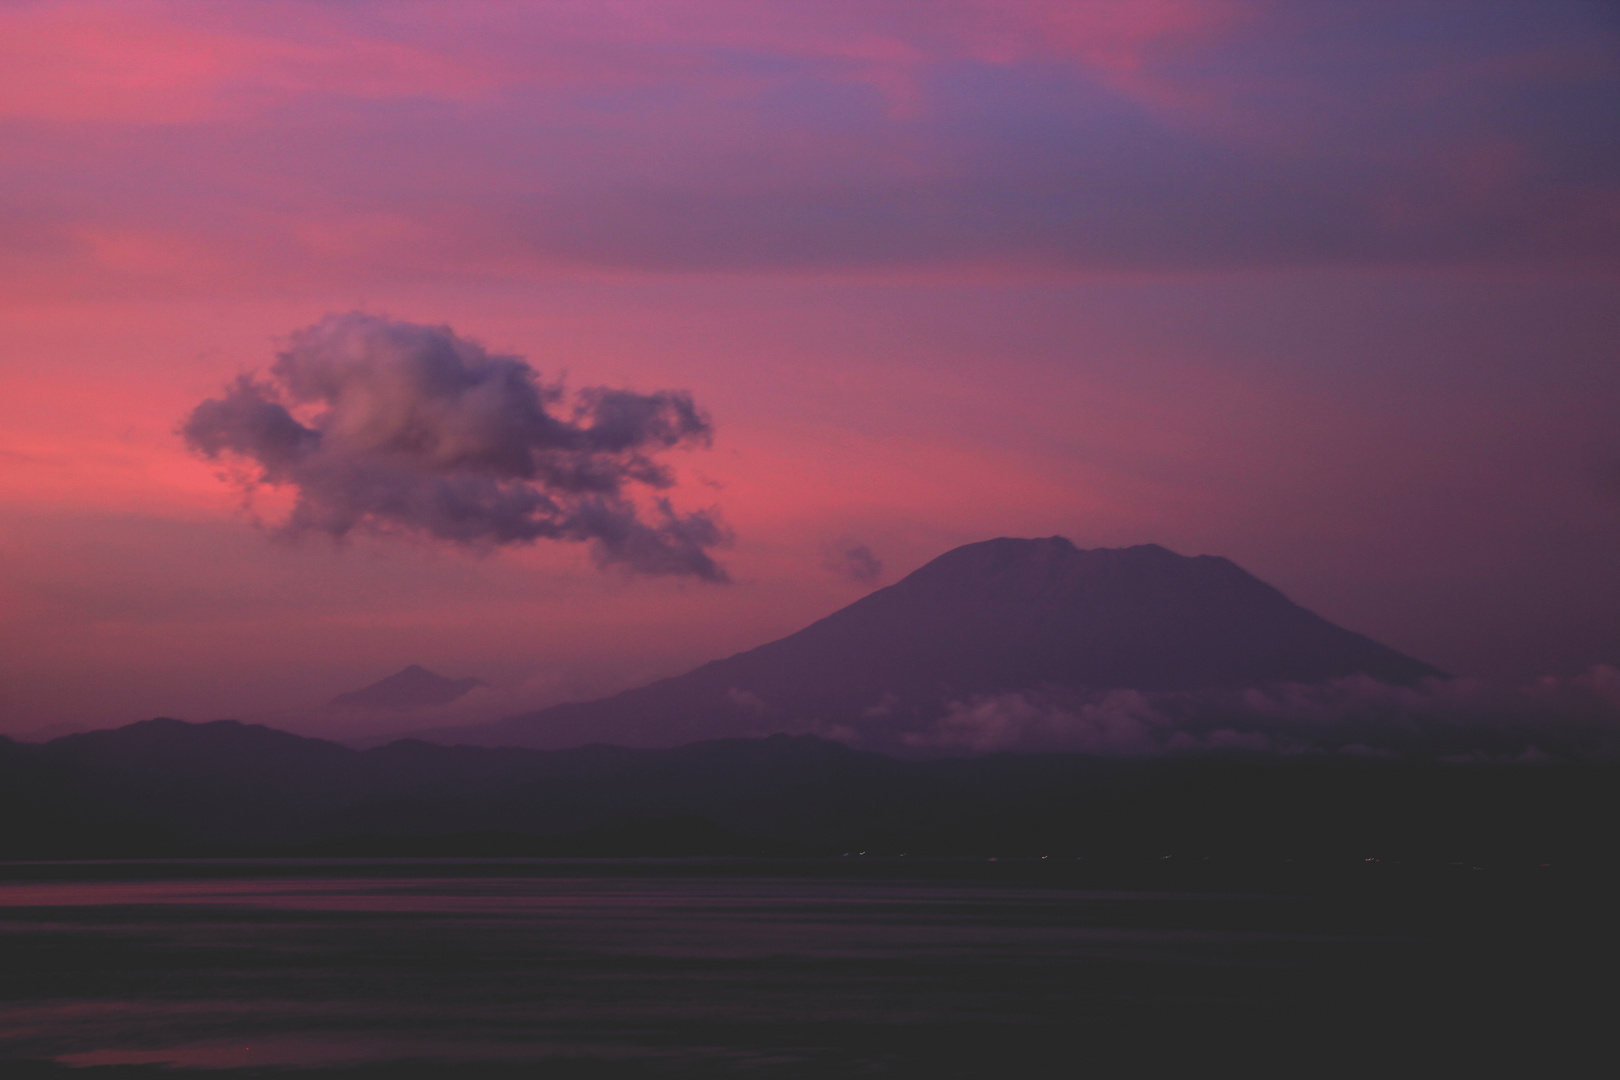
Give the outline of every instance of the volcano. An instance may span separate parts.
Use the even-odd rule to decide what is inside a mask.
[[[1313,614],[1223,557],[1184,557],[1155,544],[1083,551],[1062,536],[1039,539],[1000,538],[953,549],[904,578],[785,638],[598,701],[566,704],[484,725],[428,733],[436,741],[540,748],[600,741],[622,745],[670,745],[695,739],[788,732],[860,732],[870,746],[875,732],[917,729],[942,715],[950,705],[976,696],[1032,689],[1173,691],[1322,681],[1355,674],[1394,684],[1410,684],[1445,673]]]
[[[430,671],[417,664],[411,664],[400,671],[366,687],[337,695],[328,703],[328,707],[341,709],[402,711],[447,705],[484,684],[477,678],[450,679]]]

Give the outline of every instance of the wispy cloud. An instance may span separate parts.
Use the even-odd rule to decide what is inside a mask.
[[[873,585],[882,579],[884,570],[882,562],[867,545],[846,538],[829,545],[824,551],[822,565],[823,569],[861,585]]]
[[[1479,680],[1430,680],[1417,687],[1396,687],[1363,677],[1334,680],[1320,685],[1283,685],[1243,690],[1164,693],[1118,690],[1095,696],[1052,690],[1015,692],[952,702],[938,722],[900,736],[902,744],[915,750],[991,752],[1071,751],[1117,757],[1238,752],[1290,755],[1334,755],[1470,763],[1612,760],[1620,757],[1620,669],[1601,664],[1573,678],[1547,677],[1525,685],[1495,684]]]
[[[990,275],[1173,274],[1303,266],[1613,267],[1620,247],[1620,168],[1606,135],[1620,78],[1620,30],[1580,4],[1476,9],[1259,3],[990,4],[960,0],[935,4],[633,4],[602,11],[579,5],[19,5],[0,12],[0,125],[9,215],[36,224],[38,257],[11,271],[37,290],[54,280],[188,290],[223,280],[351,281],[601,273],[910,274],[967,268]]]

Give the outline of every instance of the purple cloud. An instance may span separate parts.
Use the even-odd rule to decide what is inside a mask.
[[[591,543],[597,562],[644,573],[683,575],[724,582],[727,574],[708,553],[728,536],[714,512],[677,513],[667,498],[655,497],[649,514],[630,497],[634,489],[664,490],[674,485],[673,474],[658,456],[672,449],[709,444],[712,425],[686,392],[588,388],[569,396],[519,357],[493,354],[451,330],[349,312],[295,332],[264,380],[245,375],[194,409],[180,431],[190,449],[207,458],[235,457],[258,467],[245,485],[289,486],[297,501],[281,529],[288,534],[319,532],[340,539],[355,531],[411,533],[481,549],[548,539]]]
[[[881,580],[883,573],[883,563],[867,545],[850,540],[841,540],[829,546],[824,555],[822,565],[823,569],[862,585],[872,585]]]

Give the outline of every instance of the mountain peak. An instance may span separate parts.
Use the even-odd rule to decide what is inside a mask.
[[[936,558],[890,588],[916,602],[933,605],[949,595],[959,602],[1002,607],[1009,604],[1068,610],[1064,619],[1101,606],[1150,604],[1160,606],[1184,602],[1202,605],[1217,601],[1215,593],[1229,600],[1234,593],[1281,596],[1225,559],[1209,556],[1186,557],[1153,543],[1121,548],[1081,549],[1062,536],[1036,539],[1000,538],[961,546]],[[880,590],[861,603],[875,602],[889,590]]]
[[[446,705],[484,684],[477,678],[451,679],[437,674],[413,662],[396,673],[361,689],[337,695],[328,703],[329,707],[348,709],[373,709],[400,711]]]

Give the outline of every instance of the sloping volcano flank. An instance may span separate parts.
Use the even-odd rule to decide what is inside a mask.
[[[1035,688],[1176,690],[1322,680],[1359,674],[1403,685],[1441,671],[1325,621],[1222,557],[1183,557],[1156,545],[1082,551],[1061,536],[1042,539],[997,539],[953,549],[898,582],[778,641],[600,701],[559,706],[489,725],[436,733],[440,738],[494,745],[556,746],[587,741],[665,745],[702,737],[787,732],[916,728],[943,713],[947,703],[976,695]]]

